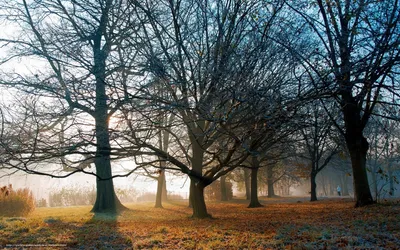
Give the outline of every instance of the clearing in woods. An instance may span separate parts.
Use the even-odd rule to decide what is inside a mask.
[[[52,249],[56,247],[60,249],[95,249],[139,249],[143,248],[176,249],[292,249],[335,249],[339,248],[352,249],[397,249],[400,245],[400,202],[396,201],[354,209],[354,203],[349,199],[327,199],[311,203],[303,198],[262,199],[264,207],[253,209],[246,208],[246,202],[240,200],[223,203],[208,203],[208,209],[214,218],[201,220],[190,218],[191,212],[186,203],[164,203],[164,209],[154,208],[152,203],[127,204],[130,209],[119,216],[95,216],[89,212],[92,207],[46,208],[37,208],[34,213],[26,218],[0,218],[0,248],[4,247],[17,249],[21,246],[41,246],[40,249]]]

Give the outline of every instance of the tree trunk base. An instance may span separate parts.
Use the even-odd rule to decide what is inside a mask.
[[[97,214],[119,214],[125,211],[131,210],[130,209],[126,207],[119,202],[118,203],[120,204],[116,204],[116,207],[114,208],[106,209],[102,209],[98,207],[94,206],[91,210],[90,212]]]
[[[253,208],[264,207],[261,203],[257,202],[251,202],[248,206],[247,208]]]
[[[208,214],[194,215],[194,214],[190,217],[193,219],[212,219],[212,215],[207,213]]]
[[[355,208],[360,207],[362,207],[375,204],[377,203],[373,200],[371,199],[369,200],[360,200],[356,202],[355,207]]]
[[[204,196],[204,190],[205,186],[200,183],[196,183],[192,180],[190,188],[190,204],[192,205],[193,215],[192,213],[192,218],[203,219],[207,218],[211,218],[211,214],[208,214]]]

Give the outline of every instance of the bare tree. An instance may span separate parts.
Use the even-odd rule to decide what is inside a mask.
[[[203,192],[205,187],[242,163],[257,145],[258,141],[248,145],[244,143],[251,134],[254,119],[249,111],[254,105],[253,101],[260,102],[262,96],[269,96],[268,91],[272,92],[286,82],[278,72],[279,67],[276,62],[282,58],[289,60],[279,52],[287,52],[273,45],[266,37],[282,4],[271,5],[256,1],[161,1],[156,4],[146,1],[131,1],[138,9],[138,16],[142,17],[142,24],[146,29],[144,36],[146,46],[143,53],[148,59],[150,72],[163,80],[165,88],[170,92],[168,98],[161,98],[153,93],[142,93],[150,100],[154,100],[154,105],[176,115],[176,119],[185,130],[184,138],[171,134],[180,150],[179,154],[168,153],[148,142],[140,141],[139,145],[144,146],[171,162],[176,168],[190,176],[191,182],[191,202],[193,206],[193,217],[208,217]],[[261,95],[251,95],[255,91]],[[256,87],[263,85],[263,89]]]
[[[4,66],[15,61],[14,59],[29,60],[40,63],[41,67],[29,63],[25,72],[3,72],[1,84],[13,89],[32,102],[28,105],[20,102],[25,114],[20,120],[26,121],[27,128],[15,126],[26,134],[25,142],[19,145],[20,154],[15,153],[16,147],[9,147],[8,151],[14,158],[10,165],[28,173],[44,174],[62,178],[81,171],[97,176],[97,196],[92,212],[114,212],[124,209],[115,194],[112,177],[111,160],[118,157],[118,141],[114,132],[118,125],[113,123],[113,117],[123,104],[129,101],[127,92],[133,84],[135,73],[132,66],[136,57],[133,39],[137,27],[133,21],[132,8],[124,1],[104,0],[94,1],[90,0],[80,1],[58,0],[30,1],[22,0],[20,1],[2,1],[1,6],[5,14],[4,19],[17,31],[10,36],[0,38],[3,48],[9,48],[2,60]],[[53,174],[34,167],[36,163],[69,157],[67,162],[71,171],[67,174]],[[84,155],[83,160],[88,160],[86,166],[94,162],[95,172],[85,170],[77,167],[82,161],[79,155]],[[61,144],[58,136],[64,134]],[[60,122],[67,120],[63,127]]]
[[[318,0],[311,4],[307,1],[301,1],[294,3],[287,1],[290,11],[296,14],[304,20],[307,27],[302,34],[309,38],[310,42],[315,45],[314,53],[304,55],[298,54],[304,61],[311,75],[315,75],[313,85],[330,93],[337,102],[343,115],[344,122],[343,126],[337,125],[345,139],[352,163],[355,193],[356,206],[363,206],[374,203],[370,192],[366,169],[366,157],[369,146],[368,142],[363,133],[371,116],[375,115],[375,109],[377,105],[398,106],[398,103],[391,102],[392,97],[398,98],[399,89],[397,76],[398,64],[400,60],[399,42],[400,42],[399,30],[400,17],[399,12],[400,8],[397,0],[381,1],[371,1],[367,0],[357,1],[346,0],[342,1],[326,1]],[[389,118],[396,118],[394,114]]]
[[[319,101],[315,101],[309,105],[306,109],[309,116],[308,126],[300,130],[304,144],[304,155],[301,156],[310,162],[311,197],[310,201],[317,201],[316,184],[316,178],[318,173],[328,165],[333,156],[339,153],[340,141],[335,133],[333,121],[329,117],[321,106]],[[332,115],[334,112],[334,107],[331,107]]]
[[[282,171],[279,176],[273,177],[273,168],[281,161],[288,157],[293,150],[289,149],[295,144],[291,136],[298,127],[296,126],[292,127],[288,126],[284,129],[277,127],[275,131],[271,133],[264,133],[262,136],[263,142],[258,147],[254,148],[253,153],[249,158],[246,165],[251,170],[250,199],[249,208],[260,207],[262,206],[258,198],[258,189],[259,175],[258,175],[260,168],[266,169],[267,175],[268,197],[273,197],[273,184],[278,181],[287,174],[286,170]],[[284,122],[280,123],[285,125],[289,124],[293,125],[293,120]]]

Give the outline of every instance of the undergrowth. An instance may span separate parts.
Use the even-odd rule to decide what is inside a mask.
[[[22,216],[26,216],[32,212],[35,208],[35,200],[30,190],[26,188],[22,189],[14,190],[11,184],[10,185],[1,187],[0,190],[0,216],[9,217]]]

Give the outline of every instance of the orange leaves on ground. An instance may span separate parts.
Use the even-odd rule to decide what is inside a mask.
[[[52,243],[66,244],[72,248],[81,247],[87,248],[94,247],[98,248],[107,247],[117,249],[147,249],[151,248],[168,249],[236,249],[240,248],[255,249],[278,249],[365,248],[395,247],[400,245],[400,204],[393,204],[389,206],[377,205],[363,208],[353,209],[353,201],[341,199],[325,200],[311,203],[306,201],[298,203],[296,199],[281,199],[263,200],[265,207],[248,210],[243,202],[217,204],[208,204],[209,212],[213,215],[212,219],[199,220],[190,218],[191,210],[186,204],[164,204],[165,209],[152,208],[152,203],[137,204],[128,206],[132,209],[115,218],[95,217],[89,213],[90,207],[72,208],[56,208],[48,209],[41,214],[40,208],[30,217],[25,221],[16,222],[0,220],[0,243],[20,242],[27,239],[31,242]],[[51,213],[52,219],[43,215]]]

